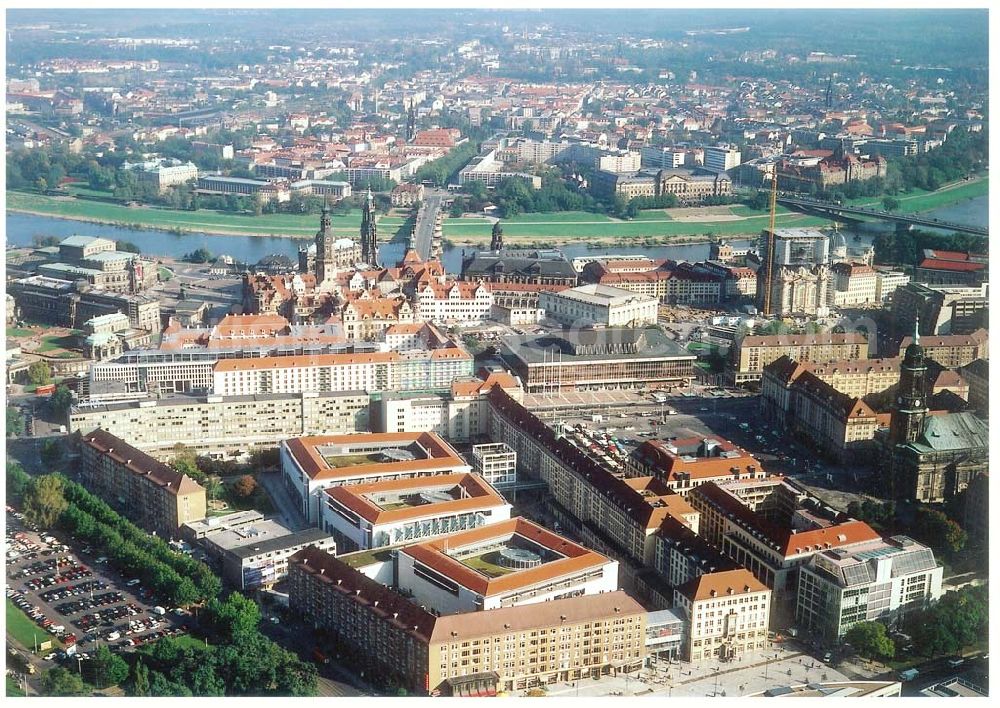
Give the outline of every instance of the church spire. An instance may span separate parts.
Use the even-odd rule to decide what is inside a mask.
[[[370,187],[369,187],[363,208],[360,231],[361,251],[361,261],[374,268],[379,268],[376,219],[374,201]]]
[[[919,345],[919,315],[915,319],[913,339],[913,343]]]
[[[333,251],[334,240],[331,225],[330,212],[325,202],[321,211],[320,228],[315,237],[316,252],[315,261],[315,270],[317,285],[323,284],[327,278],[333,277],[336,268],[335,257]]]
[[[491,239],[490,250],[497,252],[503,250],[503,231],[499,219],[493,224]]]
[[[411,98],[408,104],[409,106],[407,114],[406,131],[406,142],[408,143],[412,142],[415,136],[415,121],[414,100]]]

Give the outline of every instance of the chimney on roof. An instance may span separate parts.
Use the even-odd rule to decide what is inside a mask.
[[[338,578],[337,581],[338,586],[342,584],[342,578]],[[321,572],[323,572],[322,569]]]
[[[717,592],[715,589],[711,589],[710,592],[710,596],[714,598],[717,594]]]
[[[750,587],[747,583],[744,587],[744,592],[748,592],[750,591]]]

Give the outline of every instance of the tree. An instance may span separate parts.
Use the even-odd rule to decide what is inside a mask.
[[[27,374],[30,382],[37,386],[51,384],[52,376],[51,368],[47,362],[40,360],[34,362],[29,366]]]
[[[938,621],[939,613],[935,607],[929,610],[912,613],[906,617],[905,628],[912,640],[915,651],[923,655],[932,657],[943,654],[950,654],[958,650],[958,644],[949,627]]]
[[[250,468],[265,471],[278,469],[280,465],[280,456],[277,448],[271,448],[263,449],[259,448],[254,450],[250,453]]]
[[[887,634],[885,625],[880,622],[861,622],[854,625],[846,632],[845,639],[861,656],[874,659],[891,659],[895,654],[895,645]]]
[[[233,484],[233,491],[237,496],[237,497],[245,499],[250,497],[257,490],[257,481],[250,475],[243,475]]]
[[[150,683],[149,695],[156,697],[188,697],[193,695],[191,691],[184,683],[172,681],[161,673],[156,671],[151,673],[152,679]]]
[[[42,694],[48,696],[83,696],[92,694],[92,687],[88,686],[77,673],[61,667],[56,667],[44,673],[40,681]]]
[[[948,518],[943,512],[919,506],[915,514],[914,534],[918,538],[934,548],[941,548],[952,553],[956,553],[964,548],[968,539],[964,530],[954,521]]]
[[[213,257],[210,251],[206,247],[201,247],[193,251],[182,256],[182,260],[193,263],[206,263],[212,260]]]
[[[900,206],[900,202],[894,197],[887,196],[882,199],[882,205],[884,210],[888,212],[892,212],[898,210]]]
[[[122,658],[116,654],[112,653],[106,645],[101,645],[96,651],[93,658],[89,660],[89,673],[95,685],[102,688],[121,684],[128,677],[129,671],[128,663]]]
[[[200,483],[205,479],[205,474],[202,472],[197,463],[197,458],[194,452],[181,443],[174,446],[174,456],[171,461],[171,465],[179,472],[188,476]]]
[[[224,602],[217,599],[211,600],[206,609],[207,621],[216,631],[218,635],[236,644],[241,644],[243,640],[256,634],[261,619],[259,606],[252,600],[238,593],[233,592]]]
[[[7,437],[18,436],[23,435],[25,430],[25,418],[20,408],[8,405],[6,411],[6,431]]]
[[[73,400],[73,395],[71,390],[65,385],[59,385],[50,397],[48,404],[50,408],[57,417],[65,418]]]
[[[6,469],[6,489],[8,497],[20,497],[27,491],[31,484],[31,478],[27,475],[20,464],[8,459]]]
[[[150,686],[149,671],[142,659],[139,659],[134,666],[132,672],[132,679],[127,690],[127,695],[139,697],[144,697],[150,695]]]
[[[116,242],[116,250],[120,252],[128,252],[138,254],[142,253],[141,252],[140,248],[135,244],[133,242],[121,240]]]
[[[51,439],[47,439],[42,444],[40,450],[40,458],[43,464],[48,468],[53,468],[62,460],[63,452],[61,445],[55,440]]]
[[[64,496],[62,478],[51,474],[36,479],[25,493],[24,500],[24,511],[25,517],[43,529],[50,529],[69,504]]]

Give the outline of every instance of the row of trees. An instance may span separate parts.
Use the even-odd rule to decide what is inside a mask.
[[[958,250],[979,253],[987,253],[987,238],[971,234],[942,234],[916,230],[904,233],[899,233],[895,231],[879,232],[873,242],[875,261],[879,263],[914,265],[920,261],[924,249]]]
[[[964,129],[959,128],[952,131],[942,146],[928,152],[890,162],[889,186],[894,188],[897,178],[900,189],[910,191],[915,188],[933,191],[950,182],[962,179],[971,173],[984,169],[988,164],[989,135],[987,130],[971,133]]]
[[[142,579],[156,592],[174,604],[186,605],[213,598],[221,591],[221,582],[205,564],[172,550],[166,542],[141,530],[81,486],[55,473],[31,479],[18,465],[8,464],[8,488],[21,498],[25,516],[41,528],[51,528],[58,524],[72,535],[97,548],[114,561],[117,567]]]
[[[909,614],[902,624],[904,631],[911,637],[915,653],[931,657],[959,652],[987,638],[989,626],[988,613],[989,605],[987,585],[973,587],[969,586],[947,593],[934,606]]]
[[[906,532],[933,549],[937,553],[952,557],[964,549],[968,540],[967,534],[956,521],[950,518],[945,512],[919,504],[913,511],[913,522],[906,527]],[[897,532],[895,501],[890,500],[880,503],[866,498],[863,502],[851,501],[847,507],[847,514],[854,518],[871,524],[886,535]]]
[[[103,501],[76,483],[66,482],[66,496],[71,505],[64,517],[64,523],[75,526],[77,534],[85,535],[90,534],[94,543],[105,546],[106,555],[116,559],[119,567],[136,573],[156,591],[172,600],[173,604],[186,605],[216,597],[221,589],[221,583],[216,575],[203,563],[170,548],[164,540],[148,534],[114,511]],[[78,511],[71,519],[66,516],[74,509]]]
[[[422,165],[415,174],[417,181],[430,181],[436,186],[441,187],[449,184],[449,179],[477,154],[479,147],[473,140],[469,140],[454,148],[442,157]]]

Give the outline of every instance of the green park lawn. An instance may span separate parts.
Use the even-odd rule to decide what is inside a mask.
[[[87,187],[85,183],[71,183],[65,185],[64,189],[69,193],[75,196],[95,198],[113,198],[113,192],[110,190],[97,190]]]
[[[568,239],[670,237],[695,236],[707,234],[720,235],[737,235],[756,234],[766,227],[769,218],[766,214],[737,221],[705,222],[681,222],[662,218],[657,219],[646,218],[629,221],[613,221],[609,219],[596,223],[582,223],[578,221],[552,221],[545,223],[519,223],[515,220],[503,221],[504,235],[516,238],[539,238]],[[468,219],[449,219],[444,222],[443,229],[445,237],[452,239],[471,238],[488,238],[491,232],[491,225],[484,221]],[[795,213],[786,213],[777,217],[778,224],[788,226],[820,226],[829,225],[829,220]]]
[[[24,338],[33,336],[35,333],[33,330],[13,327],[6,327],[6,337],[11,338]]]
[[[59,336],[53,335],[42,337],[42,342],[35,351],[39,353],[45,353],[60,350],[67,350],[74,346],[76,339],[74,335]]]
[[[267,236],[313,237],[319,224],[317,215],[266,214],[259,216],[206,210],[178,211],[155,207],[128,207],[83,199],[57,198],[26,192],[7,191],[8,208],[15,211],[29,211],[53,216],[169,230]],[[757,234],[767,226],[769,218],[767,211],[756,211],[744,205],[728,206],[729,214],[745,218],[731,221],[691,221],[679,221],[672,218],[669,210],[655,209],[642,212],[632,221],[622,221],[605,215],[579,211],[523,214],[503,220],[504,233],[512,239],[552,239],[557,241],[706,236],[736,236]],[[924,211],[988,194],[988,178],[946,186],[935,192],[915,191],[898,197],[901,213]],[[481,217],[446,218],[443,227],[445,237],[454,241],[489,239],[492,223]],[[831,222],[824,218],[796,213],[779,206],[777,212],[777,225],[791,227],[828,227]],[[333,230],[344,235],[356,235],[360,224],[360,210],[353,210],[349,215],[332,215]],[[400,236],[407,222],[402,216],[385,216],[378,220],[382,239]],[[863,198],[848,201],[852,205],[881,207],[881,198]],[[95,196],[100,193],[74,186],[70,189],[80,195]]]
[[[6,604],[6,631],[17,641],[30,652],[33,648],[36,640],[40,642],[51,639],[53,647],[62,647],[62,643],[38,626],[7,597]]]
[[[932,192],[920,189],[915,189],[909,193],[899,195],[895,197],[900,203],[899,212],[904,213],[910,213],[926,211],[949,205],[969,199],[989,195],[989,182],[987,177],[979,180],[955,183],[954,186],[947,186]],[[882,198],[865,197],[846,201],[852,206],[856,206],[882,208]]]
[[[493,551],[486,554],[462,559],[461,562],[468,567],[491,578],[499,577],[514,572],[514,570],[494,563],[487,559],[488,556],[496,556],[497,552]]]
[[[23,697],[25,694],[16,680],[9,675],[6,675],[6,697]]]

